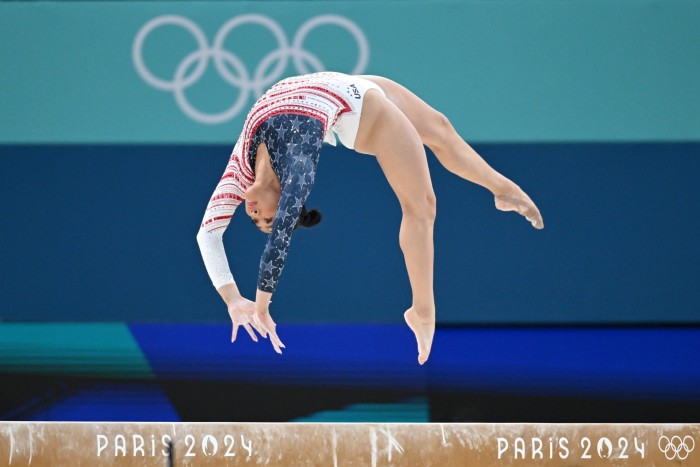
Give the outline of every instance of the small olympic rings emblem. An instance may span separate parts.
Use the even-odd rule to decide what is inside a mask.
[[[692,436],[687,435],[682,438],[676,435],[671,437],[670,439],[666,436],[662,436],[659,438],[658,445],[661,452],[665,454],[665,457],[669,460],[677,459],[681,460],[685,460],[694,449],[695,447],[695,441]]]
[[[297,71],[302,74],[325,70],[324,64],[318,57],[304,48],[304,41],[312,30],[323,25],[333,25],[344,29],[351,34],[358,46],[358,59],[350,74],[360,74],[366,69],[369,59],[369,46],[366,36],[359,26],[347,18],[336,15],[321,15],[310,19],[301,25],[290,45],[284,30],[277,22],[266,16],[258,14],[246,14],[231,18],[218,31],[211,46],[201,28],[189,18],[176,15],[165,15],[156,17],[143,25],[136,35],[132,49],[132,58],[138,74],[150,85],[157,89],[174,93],[176,102],[182,111],[192,119],[205,124],[217,124],[230,120],[242,111],[252,92],[257,99],[271,85],[281,78],[291,58]],[[162,79],[154,75],[145,64],[143,56],[144,43],[151,32],[164,25],[179,26],[192,34],[199,48],[184,57],[177,67],[171,80]],[[184,92],[199,80],[206,71],[211,58],[218,73],[226,82],[240,91],[234,103],[223,112],[212,114],[199,111],[188,100]],[[240,58],[232,52],[224,48],[225,39],[233,30],[245,24],[259,25],[270,31],[277,43],[277,49],[262,58],[252,76]]]

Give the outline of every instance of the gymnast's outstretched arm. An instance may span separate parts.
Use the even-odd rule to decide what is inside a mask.
[[[313,143],[307,142],[290,146],[292,153],[289,157],[289,162],[284,170],[288,171],[281,191],[279,204],[267,243],[260,262],[260,267],[256,297],[254,322],[257,329],[262,331],[264,337],[269,332],[274,349],[279,353],[284,346],[277,336],[275,330],[275,324],[269,313],[269,305],[286,260],[293,231],[298,221],[303,206],[310,193],[314,183],[320,152],[322,140],[318,138],[313,138]]]
[[[233,324],[232,333],[232,343],[236,338],[238,327],[243,326],[253,340],[258,340],[249,323],[253,322],[254,303],[241,295],[231,273],[223,244],[223,235],[230,222],[236,208],[242,201],[243,189],[235,176],[236,164],[233,155],[228,163],[225,171],[210,199],[197,235],[197,239],[206,269],[213,284],[226,304]]]

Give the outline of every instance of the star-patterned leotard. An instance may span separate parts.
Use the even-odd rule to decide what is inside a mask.
[[[341,142],[351,148],[357,126],[365,90],[375,86],[366,80],[338,73],[324,72],[285,79],[274,85],[251,108],[223,175],[208,204],[197,238],[207,271],[215,288],[235,282],[230,271],[221,237],[229,224],[236,207],[242,202],[245,191],[255,180],[255,156],[258,145],[264,141],[267,145],[272,167],[279,179],[282,189],[279,206],[265,250],[261,258],[258,285],[260,290],[271,292],[275,290],[287,254],[291,232],[298,219],[299,212],[311,189],[322,143],[335,144],[334,131],[341,135]]]
[[[255,157],[259,144],[264,142],[268,151],[272,167],[280,182],[281,188],[280,201],[267,243],[261,259],[258,281],[258,289],[267,292],[274,292],[286,258],[292,233],[298,221],[301,210],[313,186],[323,140],[323,124],[320,120],[303,115],[281,114],[270,118],[261,124],[253,137],[249,157],[252,167],[255,167]]]

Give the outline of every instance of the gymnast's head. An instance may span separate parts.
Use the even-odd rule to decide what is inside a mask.
[[[277,212],[280,196],[279,191],[255,183],[245,191],[245,207],[247,215],[251,218],[251,222],[260,230],[264,233],[269,234]],[[304,227],[306,228],[315,226],[320,222],[322,217],[320,212],[316,209],[308,211],[304,205],[301,210],[299,218],[295,228]]]
[[[251,222],[263,232],[269,233],[276,213],[280,197],[280,190],[269,184],[260,184],[257,180],[245,191],[245,206],[246,214],[251,218]]]

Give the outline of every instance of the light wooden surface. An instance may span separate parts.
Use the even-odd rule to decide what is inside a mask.
[[[142,466],[255,465],[278,466],[314,465],[333,466],[355,465],[360,466],[390,465],[425,466],[645,466],[700,466],[700,429],[700,425],[622,424],[339,424],[269,423],[64,423],[0,422],[0,465],[25,466]]]

